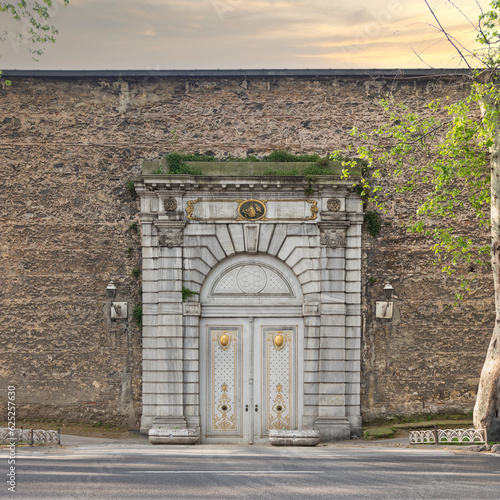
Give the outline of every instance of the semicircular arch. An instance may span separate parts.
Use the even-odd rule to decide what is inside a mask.
[[[225,259],[212,268],[205,279],[200,292],[200,299],[203,315],[211,308],[228,310],[234,308],[259,307],[260,311],[279,307],[281,312],[283,307],[298,308],[302,306],[303,300],[302,286],[292,269],[286,264],[277,258],[266,254],[236,254]]]

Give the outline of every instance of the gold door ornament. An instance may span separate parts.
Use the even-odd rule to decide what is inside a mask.
[[[274,341],[274,343],[277,348],[281,348],[283,345],[284,340],[284,336],[283,336],[280,331],[279,334],[275,336]]]
[[[228,345],[230,340],[229,336],[225,333],[219,337],[219,342],[222,348],[226,348]]]
[[[209,353],[210,359],[207,376],[207,385],[210,407],[207,434],[214,436],[223,434],[234,435],[239,432],[241,425],[241,417],[238,405],[240,398],[240,389],[239,374],[241,359],[241,352],[238,348],[238,340],[241,336],[241,329],[209,327],[209,334],[211,345]]]
[[[265,337],[267,341],[266,356],[266,368],[265,399],[264,403],[267,420],[267,429],[292,429],[294,424],[294,404],[293,385],[295,341],[294,331],[296,333],[296,327],[277,329],[269,328],[265,333]]]
[[[218,430],[232,430],[236,429],[236,421],[235,423],[236,414],[230,414],[232,409],[231,403],[231,399],[227,396],[228,387],[226,383],[223,383],[221,387],[222,395],[219,399],[217,409],[220,416],[214,415],[214,428]]]
[[[290,420],[290,416],[287,410],[286,400],[282,393],[283,389],[282,385],[278,383],[276,387],[276,396],[273,402],[272,411],[269,417],[269,428],[282,430],[283,429],[291,429]]]

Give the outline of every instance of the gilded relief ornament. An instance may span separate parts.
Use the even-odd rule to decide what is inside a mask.
[[[237,220],[248,220],[252,221],[261,220],[265,220],[266,208],[265,204],[267,200],[260,201],[260,200],[251,199],[247,200],[241,201],[238,207],[238,211],[239,217]]]
[[[158,236],[158,245],[162,247],[169,247],[169,248],[181,246],[183,242],[183,229],[166,229],[168,230],[159,231]]]
[[[320,244],[332,248],[341,248],[345,247],[346,243],[346,236],[344,230],[322,229],[320,237]]]
[[[177,207],[177,202],[175,198],[170,197],[164,199],[164,207],[165,211],[169,212],[170,211],[175,211]]]
[[[227,348],[230,341],[230,337],[224,332],[223,335],[220,336],[219,341],[220,344],[222,348]]]
[[[222,392],[217,409],[220,416],[214,415],[214,428],[218,430],[236,430],[235,414],[229,415],[232,409],[231,401],[228,395],[227,396],[228,387],[226,383],[223,383],[221,387]]]
[[[332,212],[339,211],[341,207],[341,203],[340,199],[336,198],[329,198],[327,202],[327,209]]]
[[[269,429],[290,429],[290,417],[286,413],[286,401],[282,393],[283,388],[281,384],[278,383],[276,390],[276,396],[273,402],[272,412],[274,412],[274,415],[269,415]]]
[[[291,342],[290,334],[288,332],[278,331],[277,331],[275,336],[272,339],[272,343],[274,344],[274,348],[278,350],[283,350],[286,346],[287,342]]]
[[[311,209],[311,216],[307,217],[306,220],[314,220],[317,218],[317,214],[319,211],[319,210],[317,206],[317,201],[313,200],[306,200],[306,202],[311,204],[310,211]]]
[[[194,209],[194,204],[198,203],[201,200],[197,199],[195,200],[191,200],[187,201],[186,214],[187,212],[187,218],[191,220],[197,220],[197,218],[193,215]]]
[[[283,346],[284,338],[280,331],[279,334],[275,336],[274,341],[275,346],[279,348],[280,348]]]

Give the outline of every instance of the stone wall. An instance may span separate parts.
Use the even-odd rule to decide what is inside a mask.
[[[80,77],[70,78],[9,76],[13,86],[0,88],[0,171],[3,181],[0,234],[2,288],[1,299],[2,309],[0,387],[14,385],[17,389],[18,417],[113,422],[137,427],[141,401],[141,335],[130,315],[131,308],[140,301],[140,281],[131,272],[140,267],[140,235],[134,231],[138,210],[137,200],[126,191],[127,181],[140,174],[141,159],[155,159],[170,151],[211,151],[218,156],[264,154],[281,147],[293,152],[325,154],[353,143],[349,132],[353,126],[368,130],[384,118],[377,101],[389,92],[416,109],[421,109],[429,99],[440,96],[462,97],[469,89],[466,78],[420,76],[405,78],[329,76],[279,77],[158,77],[153,73],[143,77]],[[492,289],[488,272],[481,276],[473,294],[458,308],[450,308],[458,282],[431,265],[427,241],[419,235],[408,235],[401,227],[416,207],[413,198],[394,199],[379,238],[364,234],[364,267],[362,288],[364,297],[362,411],[366,419],[419,412],[470,411],[494,319]],[[381,298],[384,281],[391,281],[399,299],[395,320],[375,320],[374,303]],[[106,316],[105,286],[112,278],[118,286],[118,300],[129,304],[129,319],[112,323]],[[471,221],[464,220],[464,230],[484,239],[488,234],[478,234]]]

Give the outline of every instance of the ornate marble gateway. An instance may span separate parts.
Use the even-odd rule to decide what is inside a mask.
[[[135,185],[140,196],[143,254],[143,400],[142,431],[148,432],[153,443],[191,443],[200,441],[243,444],[267,442],[272,437],[272,443],[315,444],[318,434],[324,441],[346,438],[361,431],[360,411],[361,241],[362,206],[350,180],[320,176],[312,182],[301,178],[255,176],[185,176],[145,174]]]

